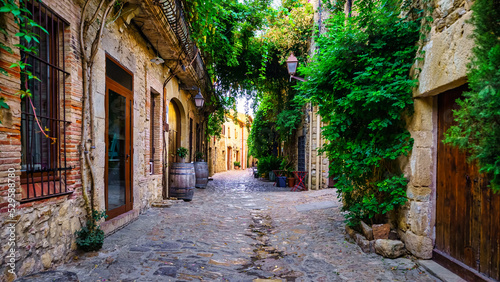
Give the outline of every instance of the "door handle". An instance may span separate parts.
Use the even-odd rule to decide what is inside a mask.
[[[126,160],[128,163],[128,160],[130,156],[128,153],[126,156]]]

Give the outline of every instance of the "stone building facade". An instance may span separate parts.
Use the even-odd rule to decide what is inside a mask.
[[[469,0],[435,0],[430,3],[433,7],[431,28],[422,44],[423,60],[416,60],[414,69],[420,69],[418,76],[418,87],[413,91],[414,105],[414,114],[407,121],[407,127],[415,141],[409,157],[402,157],[398,160],[401,168],[408,180],[407,193],[408,200],[391,224],[393,229],[397,229],[400,238],[405,244],[406,249],[413,255],[422,259],[437,259],[446,266],[470,270],[477,274],[467,274],[466,279],[475,279],[483,275],[498,279],[499,260],[494,257],[499,252],[488,252],[489,248],[495,251],[498,247],[498,235],[492,235],[489,224],[480,223],[498,219],[491,215],[480,211],[493,210],[499,206],[500,198],[489,194],[487,186],[480,183],[483,176],[478,176],[473,165],[467,164],[465,153],[442,144],[444,129],[442,123],[446,122],[450,125],[453,121],[452,109],[456,108],[455,98],[467,90],[467,65],[470,61],[474,42],[471,36],[474,29],[470,22],[473,2]],[[329,159],[316,153],[316,149],[322,145],[321,129],[322,123],[314,105],[305,105],[304,110],[304,119],[297,132],[299,156],[295,159],[300,163],[300,145],[305,144],[304,163],[309,175],[307,183],[310,190],[331,186],[327,175]],[[454,199],[449,189],[454,190],[454,185],[460,189],[457,193],[464,197]],[[464,174],[456,168],[460,165],[470,170]],[[459,236],[453,233],[466,233]],[[465,227],[471,224],[470,230]],[[316,14],[317,22],[320,17]],[[497,222],[491,226],[498,226]]]
[[[176,159],[169,158],[171,152],[181,146],[189,148],[194,160],[194,149],[202,150],[204,122],[192,99],[200,89],[205,96],[207,77],[200,55],[187,53],[181,46],[180,40],[170,26],[163,7],[151,0],[141,1],[129,1],[111,15],[112,19],[106,23],[95,61],[93,80],[95,147],[91,148],[95,184],[94,209],[107,211],[109,217],[100,225],[106,234],[113,232],[134,219],[154,201],[162,198],[167,188],[162,185],[164,167]],[[15,276],[8,272],[10,248],[4,244],[1,255],[2,280],[9,280],[62,263],[74,255],[76,249],[75,232],[85,224],[86,216],[82,194],[82,178],[80,166],[82,123],[82,67],[79,36],[83,1],[63,1],[43,0],[40,5],[36,0],[27,5],[34,13],[36,21],[41,21],[50,27],[48,35],[41,35],[52,53],[42,49],[32,65],[49,65],[50,75],[44,72],[45,67],[32,70],[39,73],[42,82],[33,86],[33,107],[18,95],[22,80],[19,69],[9,69],[10,65],[24,56],[15,47],[13,55],[3,51],[0,55],[0,65],[9,71],[9,76],[0,75],[1,93],[10,109],[0,109],[0,216],[2,223],[1,239],[5,242],[11,235],[6,226],[15,225]],[[0,23],[12,35],[19,30],[13,19],[2,12]],[[42,136],[35,123],[33,112],[37,113],[41,128],[48,128],[51,139]],[[1,35],[1,40],[10,47],[18,43],[18,37]],[[9,212],[9,197],[15,198],[17,204],[13,218]],[[157,65],[150,60],[158,55],[166,61]],[[8,193],[10,180],[15,184],[15,193]],[[90,172],[85,168],[84,176]]]
[[[432,259],[436,233],[436,193],[437,173],[437,148],[439,140],[438,131],[438,97],[450,94],[446,91],[465,85],[467,81],[467,65],[470,61],[474,44],[472,37],[473,26],[468,21],[473,13],[470,9],[473,1],[463,0],[439,0],[434,2],[435,9],[432,15],[434,19],[431,30],[426,39],[423,46],[425,53],[424,60],[416,66],[422,69],[419,75],[419,87],[413,92],[414,102],[414,114],[408,124],[408,128],[414,140],[413,150],[408,158],[401,158],[401,164],[402,168],[409,181],[407,192],[409,200],[401,210],[398,225],[400,235],[408,250],[418,258]]]
[[[226,121],[222,126],[222,131],[221,138],[218,139],[214,137],[210,140],[209,149],[209,171],[210,175],[217,173],[235,169],[234,162],[240,162],[240,169],[245,169],[252,166],[253,161],[253,157],[248,154],[248,146],[247,142],[253,117],[240,113],[236,114],[236,120],[234,117],[234,112],[231,111],[226,117]]]

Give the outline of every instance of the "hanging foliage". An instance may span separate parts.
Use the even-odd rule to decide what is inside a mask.
[[[334,175],[337,180],[336,187],[344,202],[343,209],[350,224],[355,224],[362,219],[373,222],[385,221],[385,214],[406,202],[406,180],[395,161],[398,157],[408,154],[412,147],[413,141],[406,127],[404,115],[409,114],[412,107],[412,89],[416,84],[416,80],[408,76],[416,54],[420,25],[419,21],[401,17],[400,1],[383,0],[376,3],[368,0],[361,0],[353,2],[353,17],[346,17],[342,9],[332,9],[330,17],[326,22],[326,32],[315,39],[320,53],[316,54],[309,65],[299,69],[309,80],[298,85],[301,96],[319,106],[319,113],[325,123],[322,132],[324,138],[328,140],[322,149],[333,162],[330,166],[330,175]]]
[[[290,81],[290,76],[286,68],[285,61],[292,51],[303,64],[307,60],[308,52],[313,31],[313,6],[306,0],[292,0],[284,2],[282,7],[269,19],[270,26],[263,34],[262,39],[267,48],[265,69],[262,74],[263,79],[258,82],[258,93],[257,98],[259,105],[249,139],[249,145],[252,155],[259,158],[272,154],[281,154],[276,148],[284,142],[286,148],[291,148],[291,144],[294,140],[294,135],[302,119],[302,113],[301,108],[304,102],[300,99],[296,99],[296,90],[292,87],[295,82]]]
[[[40,32],[48,33],[48,31],[31,19],[31,12],[26,8],[27,0],[21,0],[17,1],[13,0],[0,0],[0,15],[9,14],[14,17],[13,18],[19,29],[19,31],[13,35],[18,38],[22,44],[16,44],[13,46],[26,54],[31,53],[37,55],[37,49],[36,44],[30,44],[33,42],[39,43],[39,35],[34,30],[35,28],[40,30]],[[28,70],[30,65],[24,60],[18,60],[10,65],[8,69],[14,69],[18,68],[25,84],[28,85],[28,80],[40,80]],[[17,94],[22,98],[32,95],[30,89],[24,86],[23,90],[19,90]],[[8,53],[13,54],[14,50],[9,46],[4,43],[3,39],[0,43],[0,49],[1,49]],[[9,109],[10,107],[5,101],[5,97],[0,97],[0,109]],[[8,37],[12,35],[7,32],[6,28],[0,26],[0,36]],[[7,76],[10,75],[8,71],[0,66],[0,74]],[[42,128],[41,131],[44,135],[48,136]],[[0,119],[0,124],[2,123]]]
[[[480,172],[488,174],[491,178],[491,187],[494,192],[500,192],[500,134],[500,74],[498,70],[500,63],[500,6],[498,1],[482,0],[477,0],[472,7],[473,12],[472,21],[475,27],[474,36],[476,46],[473,50],[474,57],[469,67],[468,79],[471,91],[464,93],[464,99],[456,101],[461,108],[453,113],[458,124],[447,131],[444,143],[450,143],[469,152],[471,161],[478,161]]]
[[[215,85],[215,90],[220,101],[211,101],[211,106],[217,106],[214,113],[209,116],[209,129],[206,136],[219,136],[221,125],[224,120],[225,112],[234,107],[235,99],[227,99],[227,97],[254,97],[257,101],[254,106],[258,105],[264,96],[270,96],[278,107],[274,117],[283,109],[294,110],[295,107],[287,108],[294,95],[290,86],[289,77],[284,64],[284,59],[292,50],[301,60],[305,61],[311,35],[313,12],[312,5],[306,0],[298,0],[286,1],[283,6],[276,10],[272,8],[270,0],[254,0],[238,1],[212,0],[200,2],[199,0],[188,0],[188,17],[191,23],[192,36],[202,53]],[[300,112],[292,120],[300,122]],[[293,125],[289,123],[280,127],[289,129]],[[290,132],[284,128],[281,133]]]

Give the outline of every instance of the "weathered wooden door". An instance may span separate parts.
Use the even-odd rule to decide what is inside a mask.
[[[438,98],[438,146],[436,220],[436,237],[434,257],[438,262],[457,272],[469,280],[476,280],[483,275],[496,279],[500,279],[500,194],[494,194],[488,186],[488,179],[479,174],[477,166],[467,162],[467,155],[462,151],[447,144],[443,144],[444,134],[449,127],[455,123],[453,116],[453,110],[459,108],[455,101],[468,88],[464,86],[441,94]],[[477,271],[481,274],[473,273]]]

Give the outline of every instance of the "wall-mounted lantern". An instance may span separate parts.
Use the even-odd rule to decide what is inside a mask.
[[[194,98],[195,104],[198,109],[201,109],[204,105],[205,100],[204,99],[200,91],[198,91],[198,93]]]
[[[286,62],[288,71],[290,75],[291,78],[294,78],[301,81],[307,81],[303,78],[295,76],[297,70],[298,64],[298,59],[294,56],[293,51],[288,58]]]
[[[159,58],[158,49],[158,42],[157,40],[156,56],[156,57],[150,60],[152,62],[156,64],[157,65],[161,64],[165,62],[160,56]]]

